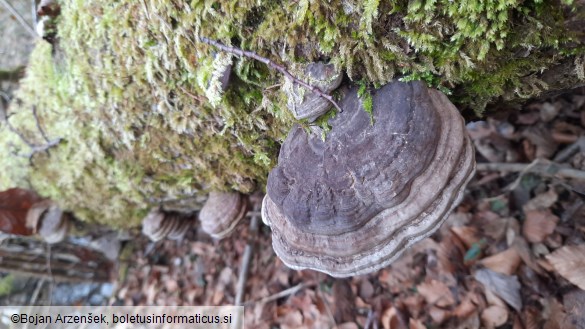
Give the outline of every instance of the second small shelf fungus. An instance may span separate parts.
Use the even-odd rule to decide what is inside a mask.
[[[247,200],[242,194],[235,192],[211,192],[208,199],[199,213],[199,219],[203,230],[214,238],[220,239],[226,237],[233,231],[240,220],[245,216],[248,206]]]
[[[332,128],[323,142],[320,132],[314,129],[309,133],[299,126],[293,127],[281,148],[278,165],[269,173],[267,192],[262,204],[262,220],[272,228],[274,252],[290,267],[297,269],[314,269],[340,278],[372,272],[390,264],[408,247],[430,235],[439,227],[462,198],[464,189],[475,172],[474,152],[461,115],[445,95],[418,82],[409,83],[391,82],[372,93],[374,124],[370,122],[370,116],[364,109],[355,87],[343,90],[344,95],[339,104],[344,111],[329,121]]]

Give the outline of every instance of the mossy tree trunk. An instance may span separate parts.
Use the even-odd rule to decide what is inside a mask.
[[[534,97],[545,96],[583,85],[585,0],[485,0],[481,1],[421,0],[338,0],[326,1],[308,0],[170,1],[98,0],[94,1],[60,0],[61,15],[57,21],[57,45],[38,43],[10,110],[10,123],[35,145],[45,144],[30,110],[35,109],[48,138],[61,142],[48,153],[36,153],[31,162],[15,155],[30,154],[30,148],[5,127],[0,128],[0,169],[0,189],[18,186],[30,188],[61,203],[62,208],[72,210],[78,218],[120,226],[135,226],[150,208],[162,205],[174,209],[197,209],[209,190],[234,190],[247,193],[264,187],[268,171],[275,165],[279,146],[295,121],[287,109],[287,90],[292,83],[260,61],[235,56],[198,41],[203,37],[258,54],[282,66],[301,79],[304,66],[311,62],[322,61],[334,64],[345,76],[343,83],[376,88],[394,79],[421,80],[445,93],[469,117],[483,115],[487,104],[518,104]],[[227,69],[232,74],[227,89],[221,83]],[[328,113],[316,122],[326,130]]]

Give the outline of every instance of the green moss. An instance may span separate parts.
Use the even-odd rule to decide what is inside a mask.
[[[369,114],[370,118],[371,125],[375,124],[374,123],[373,104],[373,99],[371,94],[367,86],[367,82],[363,81],[359,81],[358,83],[359,87],[358,92],[358,96],[362,101],[362,105],[365,111]]]
[[[445,0],[342,1],[210,0],[95,1],[61,0],[61,15],[57,22],[59,45],[53,50],[44,41],[38,44],[15,102],[10,109],[10,122],[36,143],[43,142],[35,126],[30,109],[35,104],[42,123],[51,138],[63,138],[62,142],[48,153],[35,154],[32,167],[27,159],[8,155],[30,153],[27,146],[5,127],[0,128],[0,146],[6,153],[0,159],[0,165],[8,170],[0,172],[0,188],[15,186],[29,187],[55,199],[82,219],[118,226],[135,226],[147,209],[170,200],[190,198],[211,190],[235,190],[247,192],[264,185],[269,169],[275,164],[278,148],[295,119],[286,109],[286,98],[282,89],[284,78],[261,62],[226,54],[196,40],[203,36],[256,53],[289,68],[319,59],[332,62],[352,79],[370,86],[379,86],[393,79],[421,79],[445,92],[453,91],[453,100],[480,113],[488,102],[511,93],[525,97],[535,95],[547,88],[534,74],[567,59],[575,59],[575,65],[582,73],[584,48],[575,45],[572,35],[565,30],[563,8],[555,1],[492,0],[456,2]],[[228,90],[221,89],[220,78],[230,64],[233,69]],[[367,91],[361,95],[366,109],[372,109]],[[327,131],[327,116],[323,116],[317,124]]]

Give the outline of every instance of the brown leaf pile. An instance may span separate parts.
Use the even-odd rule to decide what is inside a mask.
[[[519,173],[500,171],[481,171],[470,185],[465,199],[436,234],[414,246],[392,265],[376,273],[340,280],[312,271],[294,271],[285,267],[273,254],[268,228],[260,230],[246,286],[245,320],[247,328],[382,328],[386,329],[449,328],[506,328],[521,329],[544,328],[585,328],[585,257],[585,207],[583,182],[557,175],[558,170],[532,173],[530,163],[536,159],[554,161],[554,168],[585,170],[585,142],[580,146],[580,136],[585,136],[585,97],[582,92],[545,102],[528,105],[524,110],[475,124],[469,129],[477,149],[479,162],[503,163],[510,162],[525,163],[527,169]],[[234,302],[237,276],[248,235],[248,228],[243,223],[233,237],[217,242],[196,231],[190,232],[187,239],[181,243],[165,241],[155,244],[137,240],[132,246],[136,249],[126,261],[115,302],[130,305],[228,305]]]

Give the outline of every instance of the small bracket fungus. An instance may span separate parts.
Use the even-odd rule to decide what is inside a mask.
[[[332,105],[330,101],[313,92],[307,90],[306,88],[295,83],[289,88],[287,88],[287,92],[288,99],[287,106],[297,120],[306,119],[310,122],[314,121],[321,115],[327,112]],[[343,76],[339,70],[336,70],[333,64],[327,64],[320,62],[308,64],[304,71],[307,83],[318,88],[324,93],[328,94],[340,86]]]
[[[53,244],[63,241],[69,231],[70,223],[69,216],[62,211],[52,200],[43,200],[36,203],[28,210],[25,224],[41,237],[46,243]]]
[[[346,89],[340,105],[343,111],[330,121],[332,128],[324,142],[319,132],[307,132],[299,126],[293,128],[282,145],[277,166],[270,172],[262,210],[263,221],[272,228],[274,251],[288,266],[297,269],[313,269],[338,277],[344,277],[372,272],[390,264],[407,248],[431,234],[441,225],[455,205],[461,200],[465,186],[474,174],[475,168],[474,152],[461,115],[445,95],[418,82],[407,83],[391,82],[373,93],[373,125],[357,94],[357,88]]]
[[[157,209],[150,212],[144,219],[142,225],[142,231],[150,240],[155,242],[167,238],[173,240],[179,240],[183,238],[185,234],[194,224],[194,220],[192,215],[171,211],[165,212],[159,209]]]
[[[233,192],[211,192],[208,199],[202,208],[199,214],[199,218],[203,230],[214,238],[220,239],[230,234],[234,229],[240,220],[245,216],[248,206],[247,201],[242,194]]]

